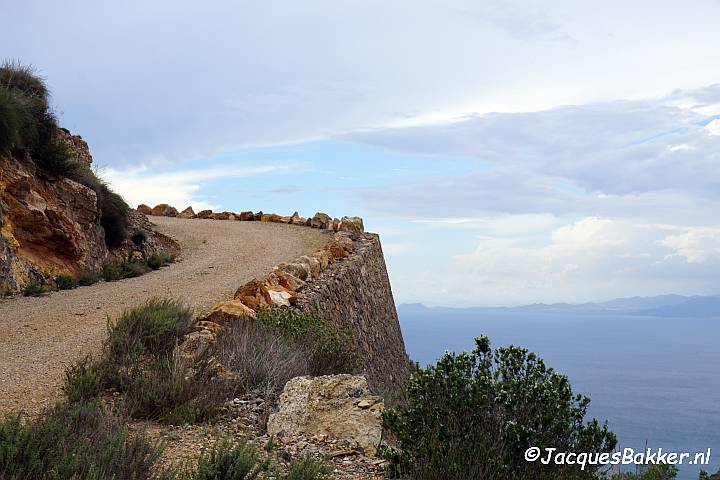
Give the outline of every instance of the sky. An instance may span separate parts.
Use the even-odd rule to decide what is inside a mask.
[[[99,171],[129,202],[240,211],[364,216],[367,229],[381,235],[396,302],[451,306],[484,306],[593,301],[635,295],[720,293],[720,33],[720,1],[533,1],[346,1],[190,1],[60,2],[0,0],[0,57],[33,64],[48,80],[62,125],[87,139]]]

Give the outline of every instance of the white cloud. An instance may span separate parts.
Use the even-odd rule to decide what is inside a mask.
[[[676,235],[670,235],[660,241],[661,244],[674,250],[674,255],[685,258],[688,263],[699,264],[720,260],[720,228],[691,228],[684,233]]]

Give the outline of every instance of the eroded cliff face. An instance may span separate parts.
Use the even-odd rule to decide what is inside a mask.
[[[58,274],[77,274],[87,270],[98,270],[107,260],[109,253],[104,241],[104,232],[101,226],[96,193],[91,189],[71,180],[63,178],[53,179],[40,174],[30,159],[20,159],[7,156],[0,156],[0,291],[16,292],[32,281],[43,282]],[[85,148],[81,158],[91,158],[84,141]]]

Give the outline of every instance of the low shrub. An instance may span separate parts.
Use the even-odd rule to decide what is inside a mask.
[[[525,462],[523,453],[530,446],[553,447],[566,452],[611,452],[616,444],[616,436],[594,419],[586,423],[584,419],[590,399],[573,393],[567,378],[546,367],[544,362],[528,350],[515,347],[491,349],[488,337],[477,337],[475,350],[470,353],[447,353],[433,366],[417,370],[408,386],[406,404],[383,412],[384,428],[397,439],[397,449],[384,449],[383,453],[391,462],[392,472],[397,475],[406,475],[418,480],[434,479],[500,478],[510,480],[595,479],[598,466],[590,466],[583,471],[579,467]]]
[[[186,465],[169,469],[161,475],[160,480],[250,480],[259,478],[260,474],[269,470],[270,464],[268,460],[263,458],[256,446],[245,438],[240,437],[234,440],[227,438],[223,440],[214,448],[209,451],[202,452],[196,466]]]
[[[102,275],[105,281],[115,281],[128,278],[132,278],[140,276],[152,270],[144,262],[125,260],[117,260],[104,265]]]
[[[146,265],[153,270],[157,270],[174,262],[174,258],[171,254],[164,253],[150,255],[146,260]]]
[[[150,479],[153,465],[159,456],[160,449],[139,435],[130,436],[122,419],[116,417],[97,403],[75,403],[71,404],[60,404],[48,410],[40,418],[24,425],[18,417],[9,417],[0,422],[0,478],[10,480],[46,479],[67,480],[95,480],[111,478],[118,480]]]
[[[6,151],[22,149],[28,141],[32,139],[34,126],[32,116],[25,101],[16,93],[0,85],[0,153]]]
[[[193,325],[192,311],[177,300],[153,298],[141,306],[124,311],[115,322],[108,324],[107,352],[110,356],[122,358],[146,354],[157,356],[164,356],[172,352],[178,341],[182,336],[189,332]]]
[[[102,275],[96,272],[92,272],[88,271],[90,272],[85,272],[80,275],[78,279],[78,284],[82,286],[89,286],[94,284],[98,282],[103,279]]]
[[[287,381],[294,377],[309,374],[309,355],[307,351],[288,341],[280,332],[252,322],[232,322],[218,336],[216,344],[218,359],[226,368],[234,374],[236,386],[242,393],[257,389],[266,392],[273,392],[281,390]]]
[[[284,480],[321,480],[329,478],[329,468],[311,457],[307,456],[293,462]]]
[[[41,296],[48,292],[47,287],[43,283],[36,280],[32,280],[24,287],[23,292],[23,296]]]
[[[85,358],[70,366],[65,372],[64,384],[63,389],[69,402],[77,402],[90,400],[96,398],[101,393],[104,381],[102,368],[104,364],[95,362],[89,357]]]
[[[55,285],[58,290],[67,290],[77,288],[79,282],[75,278],[69,275],[62,274],[55,277]]]
[[[355,373],[363,363],[363,357],[354,344],[352,332],[349,328],[343,328],[337,329],[327,325],[323,317],[317,314],[298,313],[287,307],[277,307],[259,311],[256,316],[256,320],[259,324],[275,330],[296,346],[308,352],[309,369],[308,374],[315,376],[343,373]]]
[[[143,245],[147,239],[147,234],[140,230],[136,230],[130,237],[131,240],[135,246],[139,247]]]

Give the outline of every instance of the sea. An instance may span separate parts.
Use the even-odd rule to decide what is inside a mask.
[[[471,309],[419,309],[400,306],[398,310],[405,343],[411,359],[425,365],[433,363],[446,351],[472,350],[474,337],[481,334],[488,335],[494,347],[512,345],[523,346],[537,353],[551,367],[568,376],[575,392],[591,396],[589,416],[608,421],[610,429],[618,435],[618,449],[629,447],[641,452],[646,446],[664,451],[690,453],[711,451],[710,464],[702,467],[714,474],[720,467],[720,318],[677,318],[559,312],[475,311]],[[679,480],[697,480],[700,466],[682,465],[678,476]]]

